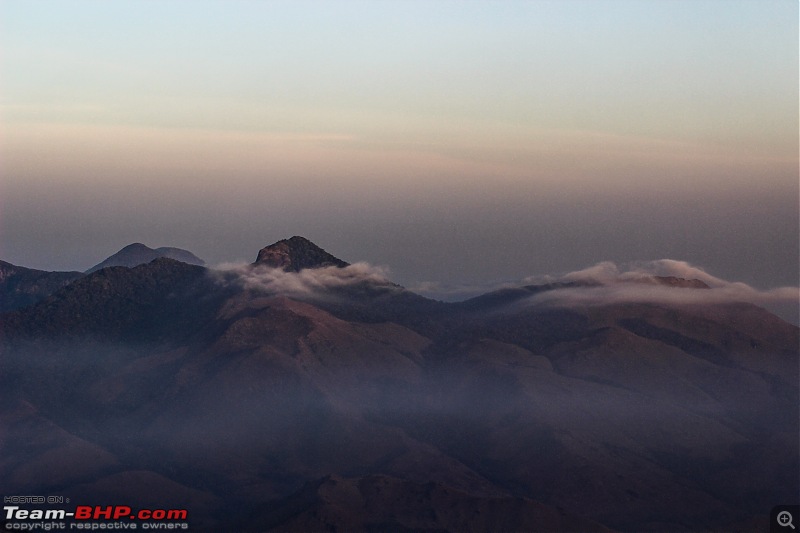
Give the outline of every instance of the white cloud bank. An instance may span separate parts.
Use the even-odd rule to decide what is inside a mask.
[[[516,284],[504,283],[491,286],[457,286],[443,287],[436,283],[424,282],[411,287],[412,291],[433,297],[454,300],[475,296],[498,289],[524,285],[569,284],[536,293],[514,305],[543,305],[563,307],[594,306],[622,303],[648,303],[677,305],[746,302],[766,307],[796,324],[800,299],[800,287],[783,287],[761,290],[744,283],[724,280],[684,261],[663,259],[620,265],[606,261],[581,270],[555,276],[542,276],[527,278]],[[217,266],[215,273],[220,283],[237,285],[247,290],[307,298],[327,298],[336,297],[331,291],[368,286],[385,290],[402,290],[390,281],[388,269],[361,262],[343,268],[329,267],[290,272],[261,265],[243,264],[225,264]],[[707,287],[664,280],[659,281],[658,277],[702,281]]]
[[[388,272],[386,268],[373,266],[367,263],[361,262],[342,268],[333,266],[313,269],[305,269],[298,272],[287,272],[280,268],[274,268],[261,265],[223,263],[216,268],[220,280],[226,283],[237,283],[245,289],[272,294],[283,294],[291,296],[307,296],[320,295],[331,290],[368,284],[387,288],[396,287],[388,279]]]
[[[535,294],[529,302],[565,306],[574,305],[600,305],[625,302],[680,304],[701,304],[747,302],[759,305],[800,303],[800,287],[782,287],[765,290],[760,290],[741,282],[731,282],[714,276],[686,262],[669,259],[633,263],[623,268],[612,262],[602,262],[588,268],[556,277],[528,278],[526,282],[534,284],[558,282],[579,282],[592,284],[588,286],[559,288]],[[670,277],[703,281],[709,288],[673,286],[658,283],[657,277]]]

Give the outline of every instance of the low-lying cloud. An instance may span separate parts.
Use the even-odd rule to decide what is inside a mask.
[[[731,283],[711,275],[702,269],[683,261],[667,259],[635,262],[625,266],[628,270],[624,270],[614,263],[607,260],[582,270],[571,272],[559,277],[557,281],[585,281],[606,284],[621,281],[644,281],[655,276],[680,278],[688,280],[698,280],[704,282],[710,287],[721,287]]]
[[[556,285],[548,290],[537,292],[517,305],[543,305],[560,307],[595,306],[623,303],[647,303],[673,305],[714,304],[745,302],[765,307],[793,323],[798,323],[798,307],[800,303],[800,288],[788,286],[762,290],[741,282],[731,282],[712,275],[701,268],[683,261],[663,259],[619,265],[608,260],[584,269],[555,276],[549,275],[526,278],[517,283],[502,282],[491,286],[443,285],[425,281],[409,288],[413,291],[434,298],[453,301],[480,295],[493,290],[523,285]],[[360,262],[341,268],[335,266],[291,272],[262,265],[242,264],[221,264],[214,272],[221,284],[233,284],[247,290],[307,298],[334,298],[336,290],[365,288],[389,290],[403,290],[389,280],[389,269]]]
[[[572,285],[542,292],[531,297],[530,302],[563,306],[578,305],[600,305],[627,302],[676,304],[701,304],[747,302],[759,305],[778,304],[798,304],[800,300],[800,287],[783,287],[761,290],[740,282],[731,282],[714,276],[686,262],[668,259],[633,263],[622,268],[613,262],[602,262],[582,270],[568,273],[557,277],[530,278],[524,281],[535,284],[559,282],[586,284],[582,286]],[[688,280],[699,280],[708,287],[670,285],[662,280],[667,277]]]
[[[306,297],[324,294],[332,290],[369,284],[374,287],[392,288],[397,286],[388,281],[388,269],[361,262],[342,268],[333,266],[313,269],[304,269],[299,272],[291,272],[278,268],[248,264],[223,264],[218,266],[216,272],[221,282],[239,284],[243,289],[273,294],[281,294]]]

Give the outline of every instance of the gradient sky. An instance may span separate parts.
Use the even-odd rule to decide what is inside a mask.
[[[480,284],[579,269],[604,260],[619,262],[668,258],[687,261],[721,277],[767,287],[798,284],[798,4],[795,0],[377,1],[200,1],[3,0],[0,4],[0,258],[18,265],[50,270],[85,270],[131,242],[187,248],[211,263],[254,259],[259,248],[282,238],[302,234],[343,259],[388,266],[398,283]]]

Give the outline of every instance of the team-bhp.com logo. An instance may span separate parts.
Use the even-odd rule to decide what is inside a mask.
[[[188,529],[187,519],[188,513],[187,509],[142,509],[134,511],[130,506],[77,506],[73,512],[62,509],[26,509],[12,505],[4,505],[5,530],[44,531],[64,529],[171,529]]]

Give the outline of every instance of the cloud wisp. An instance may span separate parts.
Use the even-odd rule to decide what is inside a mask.
[[[547,286],[545,290],[534,291],[530,296],[514,302],[514,306],[593,307],[624,303],[645,303],[667,305],[707,305],[743,302],[763,306],[792,323],[797,323],[800,300],[800,287],[787,286],[761,290],[741,282],[727,281],[685,261],[662,259],[621,264],[605,261],[584,269],[559,275],[547,275],[526,278],[517,283],[504,282],[482,287],[469,285],[443,285],[429,281],[410,286],[412,292],[447,301],[458,301],[497,290],[525,286]],[[342,268],[332,266],[291,272],[261,265],[224,263],[211,270],[219,283],[265,294],[320,300],[330,300],[357,294],[366,289],[372,294],[376,291],[403,291],[402,287],[390,281],[388,269],[361,262]]]
[[[358,262],[343,268],[333,266],[313,269],[304,269],[299,272],[290,272],[282,269],[259,265],[226,263],[218,266],[215,271],[219,281],[226,284],[237,284],[246,290],[299,297],[323,296],[333,290],[351,288],[367,285],[386,289],[397,288],[388,278],[388,269],[374,266],[364,262]]]
[[[636,262],[622,268],[613,262],[602,262],[582,270],[568,273],[558,277],[527,278],[526,282],[539,284],[545,282],[571,283],[572,285],[538,293],[530,298],[529,303],[562,306],[593,306],[618,303],[707,304],[746,302],[760,305],[783,304],[798,304],[800,300],[800,287],[782,287],[764,290],[760,290],[744,283],[728,281],[714,276],[695,266],[683,261],[663,259],[657,261]],[[706,286],[690,282],[697,279]],[[679,280],[687,280],[686,284]]]

